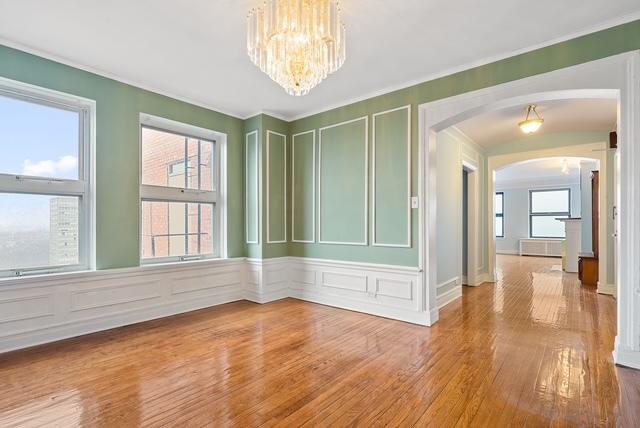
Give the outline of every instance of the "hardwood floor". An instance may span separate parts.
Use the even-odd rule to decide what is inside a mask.
[[[578,286],[576,275],[557,272],[558,259],[499,256],[499,283],[464,289],[463,298],[442,309],[440,323],[429,328],[290,299],[263,305],[240,302],[0,355],[0,426],[89,426],[112,427],[147,426],[441,426],[638,426],[640,419],[640,371],[613,366],[611,354],[615,332],[615,300]]]

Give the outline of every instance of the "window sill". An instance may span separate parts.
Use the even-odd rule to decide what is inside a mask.
[[[31,287],[32,286],[50,286],[73,283],[81,283],[88,280],[99,279],[106,279],[112,277],[128,275],[129,276],[138,276],[150,274],[157,272],[187,270],[196,267],[219,266],[233,266],[242,263],[245,259],[243,256],[236,258],[213,258],[178,262],[149,264],[132,267],[109,269],[72,271],[38,275],[15,277],[0,278],[0,287],[19,286]]]

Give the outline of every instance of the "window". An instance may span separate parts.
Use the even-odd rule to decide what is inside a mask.
[[[0,277],[19,276],[87,269],[91,267],[90,223],[91,217],[89,124],[94,108],[93,102],[12,81],[0,80],[0,174]]]
[[[495,233],[496,237],[504,238],[504,192],[496,192],[494,200],[495,204]]]
[[[191,260],[220,256],[221,249],[219,179],[219,144],[215,132],[198,128],[151,116],[143,115],[141,130],[141,255],[143,263]]]
[[[570,218],[570,189],[554,189],[552,190],[530,190],[530,219],[529,226],[531,238],[565,238],[564,224],[556,218]]]

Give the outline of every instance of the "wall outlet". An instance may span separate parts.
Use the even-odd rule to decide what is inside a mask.
[[[419,206],[418,197],[411,197],[411,208],[413,209],[417,209]]]

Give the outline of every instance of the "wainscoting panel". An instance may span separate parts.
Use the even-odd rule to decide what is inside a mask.
[[[362,312],[424,325],[431,325],[431,319],[428,313],[422,311],[418,296],[418,288],[421,282],[421,274],[417,268],[315,259],[289,257],[290,275],[290,296],[299,299]]]
[[[243,259],[215,260],[46,276],[3,280],[0,290],[0,352],[8,351],[171,315],[244,299],[259,303],[265,303],[289,297],[424,325],[430,325],[437,320],[437,313],[430,314],[421,309],[421,273],[417,268],[341,261],[288,257],[269,259]]]
[[[232,259],[131,268],[4,280],[0,292],[0,352],[16,349],[189,311],[243,299],[244,288],[241,274],[245,259]]]

